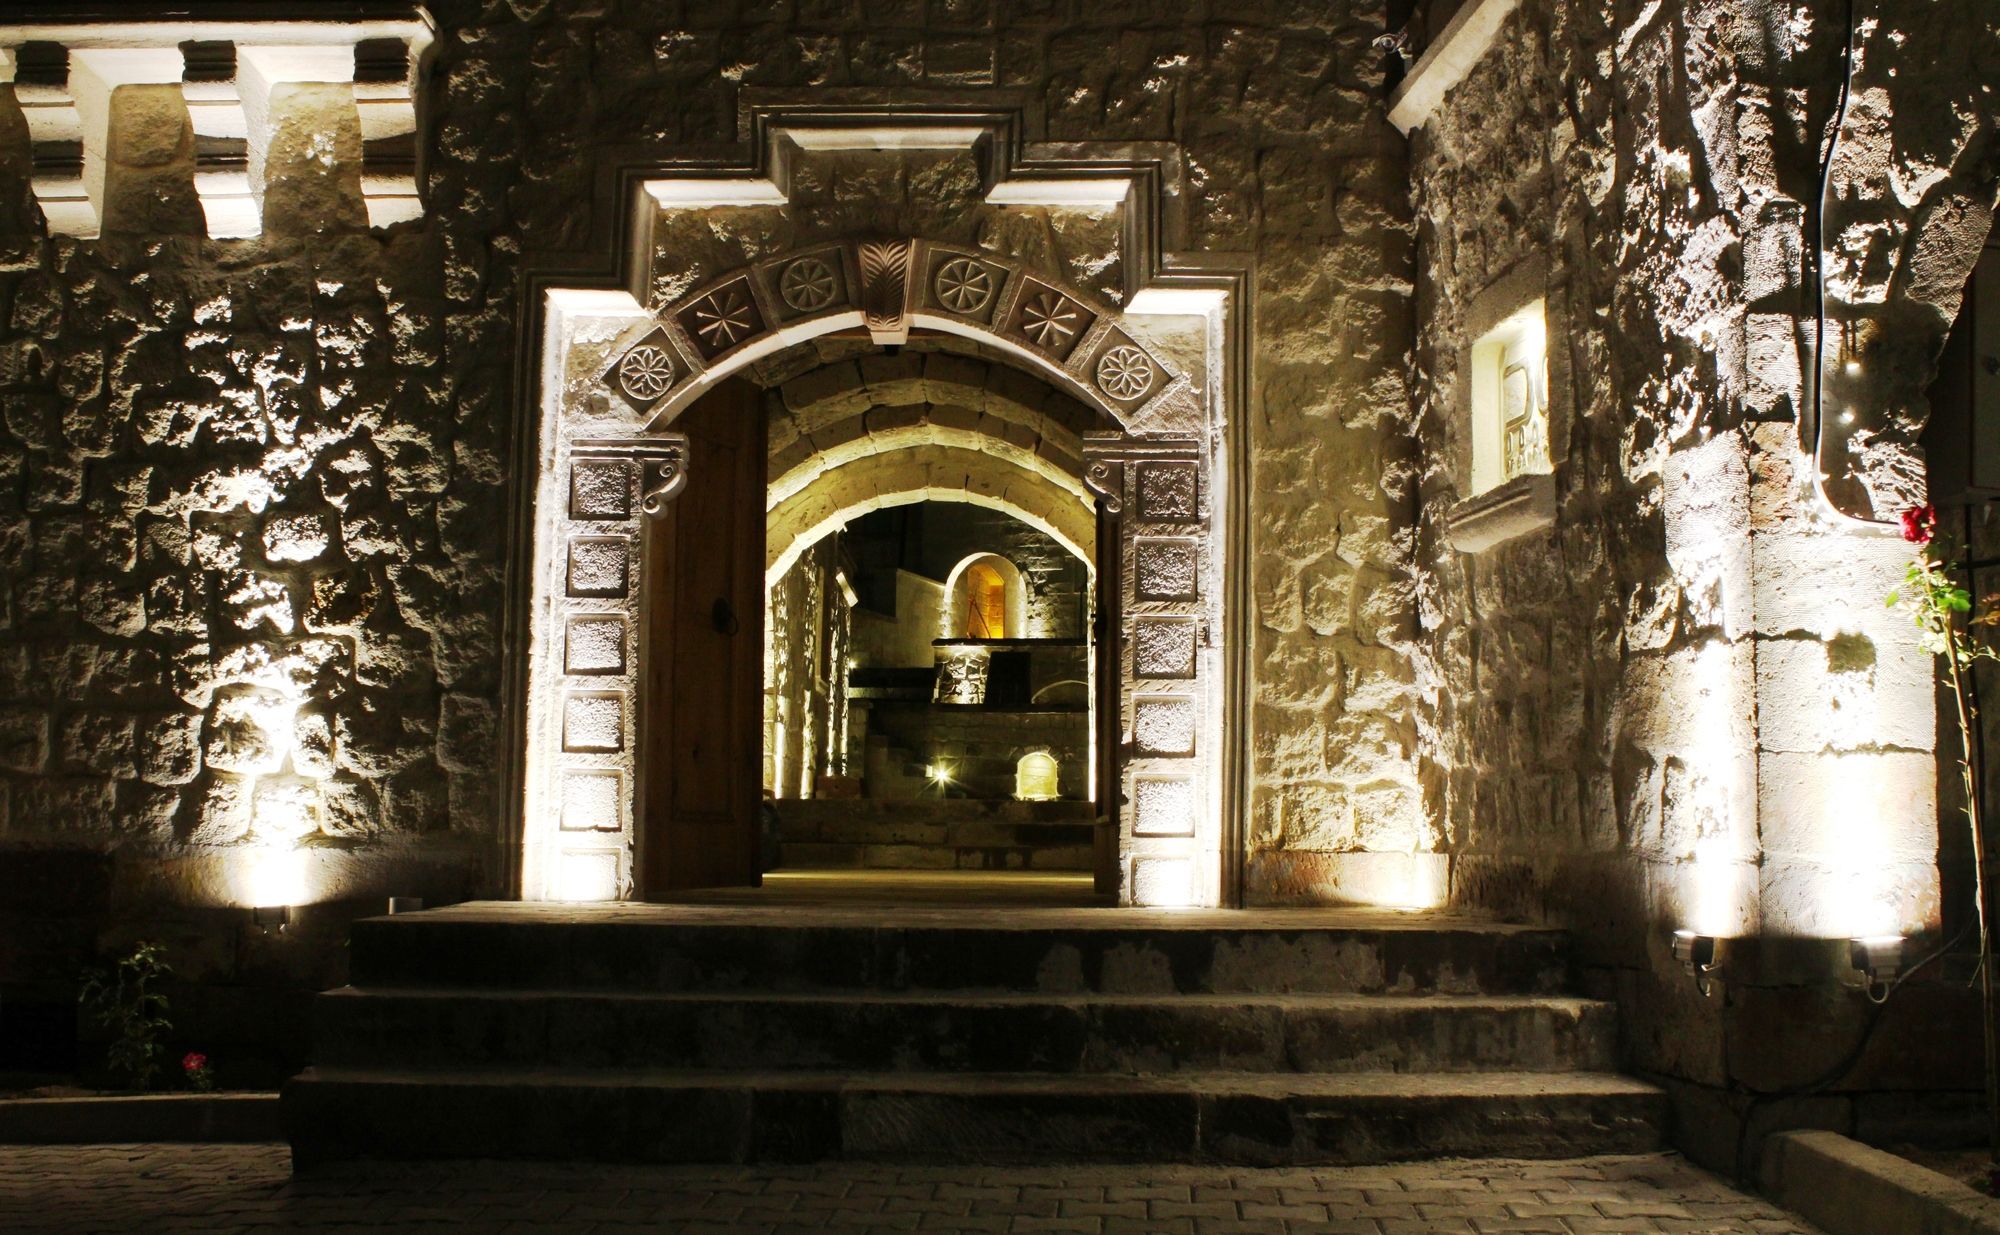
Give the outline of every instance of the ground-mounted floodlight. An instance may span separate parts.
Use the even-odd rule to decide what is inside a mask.
[[[273,906],[259,906],[252,909],[252,920],[255,925],[264,929],[276,929],[282,931],[290,925],[292,917],[292,907],[288,905],[277,905]]]
[[[1855,938],[1850,941],[1850,965],[1862,974],[1871,998],[1876,997],[1877,988],[1881,989],[1883,999],[1902,971],[1904,944],[1904,938],[1898,934]]]
[[[1695,981],[1700,994],[1708,996],[1712,989],[1711,973],[1717,968],[1718,941],[1715,937],[1699,934],[1687,928],[1674,932],[1672,951],[1674,958]]]

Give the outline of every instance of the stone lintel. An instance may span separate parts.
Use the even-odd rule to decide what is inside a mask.
[[[1388,118],[1405,135],[1425,124],[1451,88],[1461,82],[1493,44],[1505,19],[1518,7],[1519,0],[1466,0],[1442,33],[1424,52],[1393,93]]]

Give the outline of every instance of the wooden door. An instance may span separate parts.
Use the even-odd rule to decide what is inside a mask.
[[[760,884],[758,818],[761,798],[762,682],[766,460],[764,414],[753,386],[731,380],[699,400],[672,425],[688,437],[687,482],[649,531],[645,554],[645,660],[640,698],[642,778],[637,847],[640,896],[656,900],[676,889]]]
[[[1096,558],[1096,589],[1092,647],[1096,687],[1095,705],[1097,806],[1094,851],[1094,889],[1102,895],[1118,892],[1122,875],[1118,849],[1122,798],[1122,687],[1124,679],[1119,635],[1122,625],[1122,538],[1118,522],[1100,509],[1097,513]]]

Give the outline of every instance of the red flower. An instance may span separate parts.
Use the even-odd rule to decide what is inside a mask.
[[[192,1052],[183,1057],[182,1065],[185,1072],[196,1072],[207,1068],[208,1062],[205,1055]]]
[[[1936,525],[1936,511],[1932,504],[1907,508],[1900,514],[1901,534],[1906,541],[1916,544],[1927,544],[1933,539]]]

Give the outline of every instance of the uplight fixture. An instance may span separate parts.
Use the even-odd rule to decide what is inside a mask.
[[[1871,998],[1876,998],[1879,987],[1882,999],[1887,997],[1888,989],[1902,972],[1904,945],[1904,938],[1898,934],[1855,938],[1850,941],[1850,965],[1862,974]]]
[[[252,908],[252,921],[259,928],[283,930],[291,924],[292,908],[288,904],[275,906],[260,906]]]
[[[1674,932],[1672,951],[1674,958],[1695,981],[1701,995],[1708,996],[1712,989],[1711,973],[1717,968],[1717,941],[1715,937],[1699,934],[1687,928]]]

